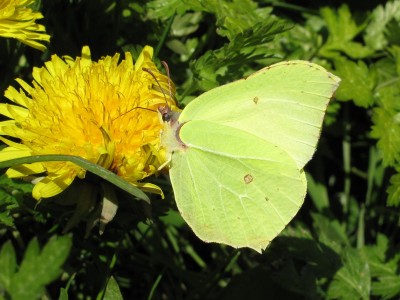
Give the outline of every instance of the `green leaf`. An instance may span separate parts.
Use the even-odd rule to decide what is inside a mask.
[[[371,134],[372,137],[378,139],[378,147],[383,158],[384,165],[389,166],[396,166],[400,161],[400,109],[400,104],[398,100],[400,92],[400,79],[399,75],[400,69],[400,47],[394,46],[388,49],[391,56],[381,60],[377,63],[380,83],[377,88],[378,107],[374,108],[372,117],[373,123]],[[389,203],[395,206],[399,202],[397,188],[398,190],[398,178],[394,176],[391,180],[391,187],[389,187]]]
[[[27,248],[25,252],[24,258],[20,266],[19,271],[19,272],[24,273],[31,268],[31,266],[35,264],[37,258],[40,252],[40,247],[37,238],[33,238],[29,243]]]
[[[4,174],[3,173],[0,177],[0,188],[5,190],[9,192],[9,194],[13,195],[20,194],[31,194],[33,186],[31,183],[18,180],[11,179],[9,178]],[[3,203],[4,199],[0,198],[0,205]]]
[[[372,276],[378,279],[372,282],[372,295],[380,296],[383,299],[390,299],[400,294],[400,275],[398,271],[398,265],[400,261],[400,253],[396,252],[394,256],[389,259],[387,258],[388,252],[392,249],[392,245],[390,245],[388,237],[382,234],[378,234],[376,243],[373,245],[365,247],[363,251],[368,261],[370,267],[371,275]]]
[[[237,79],[244,73],[247,65],[253,62],[273,54],[265,50],[265,43],[271,41],[276,34],[285,30],[283,22],[269,21],[270,22],[256,23],[253,27],[248,29],[237,35],[233,41],[216,50],[209,50],[193,64],[193,76],[201,91],[206,91],[216,87],[223,83]]]
[[[180,60],[183,62],[187,62],[196,50],[199,44],[199,40],[197,38],[193,38],[193,39],[188,38],[183,42],[177,39],[173,39],[169,41],[166,42],[167,46],[175,53],[180,55]]]
[[[325,28],[325,21],[319,16],[306,16],[305,25],[297,24],[289,30],[279,34],[279,38],[274,39],[275,54],[282,56],[285,60],[302,59],[313,61],[317,58],[318,53],[323,44],[323,38],[321,33]],[[278,53],[279,49],[282,53]]]
[[[390,60],[393,65],[393,61],[395,65],[395,73],[393,74],[392,81],[388,83],[395,83],[400,81],[399,75],[397,74],[400,74],[400,46],[396,45],[394,45],[387,49],[391,55],[391,59]]]
[[[335,275],[328,289],[327,294],[327,299],[341,299],[345,300],[360,299],[369,299],[371,287],[371,282],[370,271],[368,263],[360,254],[356,249],[346,248],[342,255],[342,261],[343,265]]]
[[[400,20],[400,0],[396,0],[394,1],[387,1],[385,6],[379,5],[375,8],[371,15],[371,20],[365,30],[364,39],[367,45],[375,50],[381,50],[385,48],[389,42],[389,38],[394,35],[391,31],[391,27],[393,23],[397,24]]]
[[[312,213],[313,225],[317,233],[318,239],[321,243],[329,246],[336,251],[339,252],[343,246],[349,246],[350,244],[348,237],[343,227],[338,220],[333,220],[326,217],[320,214]]]
[[[316,294],[321,292],[317,287],[322,278],[331,278],[336,271],[341,267],[340,255],[330,247],[313,239],[310,233],[308,233],[306,228],[299,228],[293,229],[290,225],[271,245],[267,258],[270,258],[274,263],[279,262],[279,271],[274,267],[272,278],[276,285],[280,285],[287,290],[295,292],[305,297],[300,299],[318,299],[324,297],[316,297]]]
[[[17,180],[13,180],[9,178],[4,174],[0,175],[0,225],[4,225],[6,227],[14,227],[14,223],[13,212],[19,208],[23,198],[26,194],[31,195],[32,189],[32,184]]]
[[[363,253],[367,259],[369,263],[370,267],[371,275],[375,277],[388,276],[396,274],[398,258],[387,262],[386,259],[388,249],[389,250],[390,246],[388,237],[383,234],[378,233],[375,244],[363,247]],[[400,257],[400,255],[396,256]]]
[[[36,299],[41,293],[46,285],[50,283],[58,277],[62,271],[61,267],[68,256],[72,244],[70,236],[61,236],[63,237],[52,238],[44,247],[40,253],[39,245],[36,239],[33,239],[29,244],[19,270],[12,278],[9,290],[8,291],[13,299]]]
[[[2,224],[8,227],[14,227],[14,218],[6,211],[2,211],[4,212],[0,212],[0,224]],[[0,197],[2,197],[2,194],[0,190]]]
[[[40,281],[43,285],[49,283],[59,276],[62,270],[61,267],[64,263],[68,256],[72,245],[72,241],[70,236],[66,235],[67,236],[60,236],[52,238],[43,248],[39,257],[37,257],[37,261],[38,265],[42,267],[43,274]]]
[[[390,185],[387,190],[388,195],[387,204],[390,206],[399,206],[400,204],[400,173],[397,173],[390,178]]]
[[[237,36],[250,28],[256,24],[264,22],[268,19],[270,20],[275,18],[270,15],[272,9],[268,7],[260,8],[256,2],[249,0],[240,0],[226,1],[209,0],[207,1],[198,1],[207,3],[201,6],[206,7],[205,11],[215,14],[217,20],[216,24],[218,29],[217,31],[220,35],[225,36],[231,41],[237,38]]]
[[[106,180],[136,197],[150,203],[150,201],[147,195],[137,187],[126,181],[118,176],[112,172],[100,166],[82,158],[77,156],[65,155],[36,155],[32,156],[9,160],[0,162],[0,169],[18,165],[32,163],[36,162],[55,161],[69,161],[83,168],[88,171],[93,173],[102,178]]]
[[[170,209],[170,210],[167,211],[165,215],[161,216],[160,219],[164,224],[169,225],[176,227],[181,227],[185,225],[186,224],[181,215],[175,210]]]
[[[103,299],[104,300],[123,300],[123,298],[119,287],[117,282],[113,276],[112,275],[108,282],[105,293]]]
[[[11,241],[7,241],[3,246],[0,251],[0,290],[5,289],[3,290],[8,290],[10,287],[11,279],[16,270],[17,264],[16,260],[16,256],[14,248],[12,245]]]
[[[187,1],[183,0],[156,0],[154,1],[150,1],[146,3],[147,17],[152,20],[157,19],[165,18],[166,19],[172,16],[176,13],[178,14],[182,14],[191,9],[190,5],[188,5]]]
[[[378,148],[382,154],[384,164],[388,166],[393,166],[400,162],[400,102],[395,100],[399,98],[400,87],[391,85],[379,91],[379,102],[380,106],[373,109],[372,121],[375,124],[372,126],[371,137],[378,139]]]
[[[201,16],[202,16],[200,12],[196,12],[194,13],[187,13],[183,15],[177,15],[174,19],[173,23],[172,24],[170,33],[172,36],[179,37],[190,35],[198,29],[200,20],[201,20]]]
[[[336,13],[334,9],[328,7],[324,7],[320,9],[320,13],[324,20],[325,20],[330,34],[329,37],[333,42],[343,41],[347,41],[351,40],[359,34],[362,30],[363,26],[357,25],[352,18],[351,13],[347,4],[342,4]]]
[[[373,295],[377,295],[382,296],[382,299],[392,299],[400,294],[400,276],[392,275],[388,275],[390,276],[383,276],[379,278],[379,282],[374,282],[372,285],[373,292],[372,293]]]
[[[335,74],[339,76],[342,80],[342,81],[336,93],[336,98],[339,100],[346,101],[353,100],[356,105],[367,108],[373,104],[374,102],[373,92],[376,84],[376,73],[373,69],[369,69],[367,65],[361,60],[357,63],[343,58],[335,61],[336,70]]]
[[[317,211],[322,212],[327,209],[329,209],[329,198],[327,188],[324,184],[316,182],[313,177],[309,174],[307,172],[307,180],[308,192],[310,197],[313,202],[315,207],[316,207]]]
[[[320,50],[320,55],[333,58],[339,55],[337,52],[342,52],[353,58],[363,58],[372,54],[373,50],[368,48],[357,42],[352,41],[365,27],[365,23],[358,25],[353,19],[350,11],[347,5],[343,4],[336,12],[332,9],[328,7],[325,7],[320,10],[321,15],[326,22],[326,25],[329,33],[327,41]]]
[[[60,290],[60,294],[58,299],[61,300],[67,300],[69,299],[67,290],[65,288],[61,288]]]
[[[155,0],[157,1],[152,1],[147,4],[149,18],[154,19],[162,17],[170,17],[175,14],[182,15],[189,11],[208,13],[214,15],[216,19],[217,33],[228,38],[229,40],[233,41],[237,35],[250,28],[256,24],[275,17],[270,15],[272,10],[270,7],[259,8],[257,2],[249,0],[220,1],[216,0],[183,0],[178,1],[174,0]]]

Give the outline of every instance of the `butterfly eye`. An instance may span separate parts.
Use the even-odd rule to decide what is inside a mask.
[[[171,119],[171,114],[167,112],[165,113],[163,113],[162,116],[162,120],[165,122],[169,122]]]
[[[159,106],[158,109],[159,113],[160,112],[163,122],[170,122],[172,118],[172,112],[169,107],[170,106]]]

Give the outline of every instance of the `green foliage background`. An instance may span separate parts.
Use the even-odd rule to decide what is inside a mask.
[[[95,227],[85,238],[85,222],[80,222],[65,236],[63,230],[83,209],[82,204],[76,207],[57,198],[36,203],[30,196],[31,184],[9,180],[4,175],[0,177],[0,299],[33,299],[40,297],[55,299],[274,299],[285,297],[295,299],[398,299],[400,295],[399,213],[400,187],[400,0],[361,2],[357,1],[205,0],[156,0],[152,1],[104,0],[50,0],[37,3],[37,8],[45,15],[42,21],[52,38],[47,51],[43,53],[7,39],[0,40],[1,91],[12,84],[17,76],[29,81],[33,66],[41,66],[52,54],[78,56],[83,45],[90,45],[93,59],[118,52],[131,51],[136,58],[145,43],[155,47],[157,57],[168,62],[182,106],[201,93],[224,83],[241,78],[265,66],[282,60],[303,59],[319,63],[342,78],[342,83],[329,107],[318,150],[308,167],[309,194],[300,213],[262,255],[246,249],[237,250],[221,245],[204,243],[198,240],[177,213],[168,180],[162,177],[153,180],[165,189],[166,200],[153,196],[151,206],[121,192],[119,212],[101,236]]]

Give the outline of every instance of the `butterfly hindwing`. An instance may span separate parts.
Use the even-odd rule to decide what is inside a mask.
[[[286,225],[294,216],[302,205],[306,190],[306,184],[304,173],[298,169],[296,163],[288,154],[277,147],[255,136],[250,136],[245,132],[237,129],[206,121],[192,121],[183,125],[180,131],[180,136],[187,148],[182,151],[178,151],[173,154],[170,174],[177,205],[183,217],[199,237],[205,241],[224,243],[236,247],[250,247],[260,252]]]

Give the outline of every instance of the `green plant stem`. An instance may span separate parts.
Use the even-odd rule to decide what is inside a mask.
[[[168,34],[172,25],[176,14],[173,14],[169,19],[167,23],[167,25],[164,30],[159,42],[156,47],[154,51],[154,57],[158,57],[159,52],[161,48],[164,44]]]
[[[365,205],[363,204],[361,204],[361,208],[359,214],[358,222],[357,237],[357,249],[361,249],[365,244]]]
[[[310,9],[297,5],[286,3],[274,0],[270,1],[265,1],[266,4],[268,4],[273,7],[277,7],[284,8],[290,10],[299,12],[304,13],[314,14],[314,15],[318,14],[318,11]]]
[[[375,147],[371,147],[369,153],[369,161],[367,183],[367,189],[365,199],[365,204],[367,207],[371,204],[372,198],[373,189],[374,181],[374,177],[377,170],[377,165],[379,160],[379,156]]]
[[[351,177],[351,134],[350,136],[351,125],[349,119],[349,108],[347,103],[343,105],[344,113],[343,120],[344,118],[344,136],[342,144],[343,161],[344,175],[344,180],[343,201],[344,213],[348,215],[350,203],[351,180],[350,175]]]
[[[152,286],[152,288],[151,289],[148,297],[147,300],[149,300],[153,299],[154,293],[162,278],[164,274],[165,270],[163,270],[163,272],[157,276],[156,280]]]

